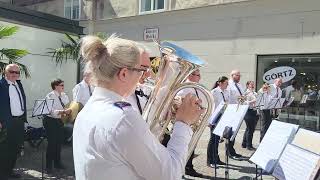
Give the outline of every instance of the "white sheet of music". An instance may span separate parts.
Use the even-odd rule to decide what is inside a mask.
[[[306,149],[310,151],[320,155],[320,133],[318,133],[308,130],[300,128],[297,133],[292,143],[293,144],[300,147],[304,149]]]
[[[231,138],[232,141],[234,139],[244,117],[248,109],[249,105],[239,105],[239,106],[236,104],[228,104],[228,105],[225,111],[213,132],[215,134],[221,137],[226,126],[232,127],[233,132],[233,136]]]
[[[270,126],[263,139],[258,148],[249,160],[253,162],[259,166],[263,169],[270,173],[274,168],[279,158],[287,143],[291,142],[295,134],[298,129],[298,125],[291,124],[273,120]]]
[[[217,119],[223,108],[225,104],[224,103],[220,103],[215,109],[212,114],[209,120],[209,124],[211,124],[211,125],[216,123],[218,119]]]
[[[320,158],[320,156],[316,154],[303,149],[299,147],[294,145],[288,144],[285,149],[280,158],[274,170],[273,175],[274,176],[280,180],[309,180],[314,179],[314,177],[316,173],[319,168]]]

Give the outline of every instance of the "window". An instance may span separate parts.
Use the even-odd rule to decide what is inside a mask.
[[[165,0],[140,0],[139,3],[139,13],[143,13],[154,12],[165,10]]]
[[[70,19],[76,19],[76,20],[80,18],[80,2],[81,4],[80,0],[64,0],[64,17]]]
[[[268,71],[273,69],[271,79],[277,78],[281,76],[284,82],[281,87],[282,89],[282,97],[288,99],[293,96],[293,102],[289,106],[282,108],[279,114],[279,120],[282,121],[300,125],[303,128],[315,131],[320,131],[320,70],[319,72],[320,64],[320,54],[288,54],[286,55],[258,55],[257,60],[257,79],[259,80],[257,83],[257,91],[262,86],[263,80],[267,80]],[[288,67],[284,70],[274,68]],[[295,74],[287,68],[296,70]]]

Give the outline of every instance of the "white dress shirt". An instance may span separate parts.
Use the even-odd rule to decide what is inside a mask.
[[[238,104],[238,97],[242,95],[244,95],[244,90],[243,86],[239,83],[234,82],[233,80],[229,80],[228,82],[228,86],[227,88],[230,93],[229,105],[230,104]],[[236,86],[237,83],[238,88]],[[239,90],[237,89],[239,88]],[[240,90],[240,92],[238,91]],[[241,94],[239,93],[241,92]]]
[[[100,87],[96,87],[91,98],[83,109],[78,115],[75,124],[73,134],[73,150],[76,180],[134,180],[175,180],[180,179],[183,173],[187,155],[188,145],[192,135],[192,129],[187,125],[181,122],[175,122],[173,133],[166,149],[150,131],[148,124],[144,121],[139,113],[130,106],[120,108],[114,105],[115,102],[123,101],[122,97],[114,92]]]
[[[270,87],[270,95],[274,98],[281,98],[282,94],[282,93],[281,89],[274,84],[271,84]]]
[[[215,88],[216,89],[211,90],[211,92],[214,98],[215,107],[217,107],[220,103],[225,102],[223,103],[227,103],[229,102],[230,94],[230,93],[226,88],[223,92],[222,90],[219,86]]]
[[[81,82],[74,87],[72,91],[73,93],[73,101],[81,103],[84,106],[87,102],[91,95],[94,89],[93,85],[92,87],[91,85],[89,89],[89,85],[83,80]]]
[[[64,108],[60,102],[59,98],[59,94],[58,92],[53,90],[54,91],[51,91],[48,95],[47,93],[46,99],[52,99],[54,100],[51,113],[47,116],[54,118],[56,118],[60,119],[61,117],[62,116],[58,114],[59,110],[63,110]],[[63,92],[62,92],[60,97],[63,104],[65,105],[69,103],[69,99],[67,95]]]
[[[204,94],[199,90],[195,88],[187,88],[180,90],[177,94],[176,96],[182,97],[182,98],[186,96],[186,95],[190,93],[191,94],[197,97],[198,98],[202,101],[201,106],[205,108],[207,108],[208,104]]]
[[[252,109],[256,106],[257,93],[252,90],[248,89],[247,89],[245,93],[246,97],[246,99],[245,104],[249,105],[249,108]]]
[[[24,108],[24,103],[21,91],[18,84],[16,82],[12,82],[12,81],[6,79],[8,84],[9,84],[9,88],[10,106],[12,116],[20,116],[24,114],[25,110],[21,109]],[[20,94],[20,97],[19,95],[14,85],[16,86]],[[20,101],[21,99],[21,103],[20,105]],[[21,106],[22,104],[22,108]]]
[[[143,111],[145,106],[148,100],[149,99],[145,96],[141,96],[137,95],[136,97],[136,94],[134,93],[128,97],[127,100],[132,106],[133,108],[134,109],[138,111],[140,113],[139,107],[138,106],[138,102],[139,104],[140,102],[141,109],[143,113]],[[151,91],[149,87],[143,85],[139,85],[136,89],[138,91],[142,90],[144,94],[148,96],[150,96]],[[139,102],[137,101],[137,97],[138,98]]]

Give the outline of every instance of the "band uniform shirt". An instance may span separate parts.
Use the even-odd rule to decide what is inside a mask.
[[[6,79],[8,84],[9,84],[9,90],[10,104],[11,112],[12,116],[19,116],[23,115],[25,111],[23,105],[24,107],[24,102],[23,100],[21,91],[17,83]]]
[[[244,95],[244,90],[243,86],[239,83],[234,82],[232,79],[228,81],[228,86],[227,88],[230,93],[230,97],[229,102],[231,104],[238,104],[238,97]]]
[[[91,98],[86,105],[78,115],[74,125],[73,138],[73,150],[76,180],[115,180],[126,179],[135,180],[139,179],[144,180],[172,180],[181,179],[186,159],[188,147],[192,134],[191,128],[187,125],[181,122],[175,122],[173,132],[167,148],[162,145],[154,135],[150,132],[148,124],[144,121],[139,113],[130,106],[120,108],[114,105],[116,102],[123,101],[123,97],[112,91],[100,87],[96,87]]]
[[[221,103],[228,103],[230,98],[230,91],[229,93],[228,89],[222,90],[219,86],[211,90],[211,92],[214,98],[215,107],[216,107]]]
[[[60,103],[59,97],[59,93],[56,91],[54,90],[47,94],[46,99],[52,99],[54,100],[51,113],[47,116],[54,118],[61,119],[61,115],[58,114],[59,109],[60,110],[64,110],[64,108],[61,103],[62,102],[65,106],[66,105],[69,103],[69,99],[67,95],[63,92],[62,92],[60,96],[61,100],[61,101]]]
[[[83,79],[81,82],[76,85],[75,86],[72,91],[73,93],[73,100],[74,102],[78,102],[82,104],[84,106],[87,102],[92,94],[93,90],[94,92],[94,87],[90,85],[88,85]]]
[[[139,85],[136,89],[136,91],[142,91],[144,95],[139,95],[134,93],[127,98],[127,101],[132,105],[133,109],[137,110],[140,114],[140,111],[139,106],[140,105],[142,113],[143,111],[145,106],[148,101],[148,97],[149,97],[151,92],[150,91],[148,87],[143,85]],[[138,101],[137,99],[138,97]],[[139,105],[138,104],[139,102]]]
[[[249,108],[252,109],[254,108],[256,104],[257,94],[256,92],[249,89],[247,89],[245,93],[246,97],[246,99],[245,104],[249,105]]]
[[[282,92],[281,88],[277,87],[275,84],[271,84],[270,87],[270,94],[272,97],[273,98],[281,98],[282,96]]]

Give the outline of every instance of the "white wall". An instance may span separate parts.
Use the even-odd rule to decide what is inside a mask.
[[[35,99],[44,98],[47,93],[51,91],[50,83],[52,79],[59,77],[65,81],[65,91],[71,100],[72,96],[72,89],[76,82],[77,66],[73,61],[56,66],[55,62],[51,58],[47,53],[49,51],[48,48],[56,48],[61,46],[61,40],[64,40],[64,34],[34,28],[25,26],[16,25],[20,27],[19,31],[16,34],[9,38],[1,40],[0,48],[12,48],[25,49],[34,55],[28,55],[19,60],[19,62],[25,65],[29,68],[31,74],[31,78],[27,79],[23,77],[21,79],[23,85],[26,93],[27,99],[27,109],[29,112],[28,116],[31,116],[31,112],[33,104]],[[14,25],[16,24],[7,23],[0,20],[0,25]]]
[[[202,70],[203,74],[203,83],[210,88],[215,80],[222,75],[228,75],[231,70],[235,68],[240,69],[243,75],[242,80],[243,83],[248,80],[254,80],[256,76],[256,55],[261,54],[281,54],[304,53],[320,53],[320,25],[318,21],[320,18],[320,1],[316,0],[258,0],[245,2],[174,11],[133,17],[112,19],[112,20],[97,21],[94,28],[96,32],[118,33],[123,37],[143,42],[143,32],[146,27],[158,27],[160,40],[170,40],[180,45],[194,54],[199,56],[207,61],[208,65]],[[152,43],[145,43],[153,50],[153,54],[158,54],[157,49]],[[82,22],[82,25],[86,26],[87,22]]]

